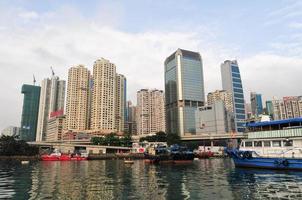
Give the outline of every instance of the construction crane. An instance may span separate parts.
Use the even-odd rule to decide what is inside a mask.
[[[35,85],[36,84],[36,80],[34,74],[33,75],[33,84]]]
[[[52,67],[50,67],[52,72],[52,76],[56,76],[55,75],[54,71]]]

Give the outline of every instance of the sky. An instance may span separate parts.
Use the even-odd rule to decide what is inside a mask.
[[[0,4],[0,111],[0,130],[11,125],[20,126],[23,96],[21,92],[22,84],[32,84],[34,74],[39,85],[43,79],[51,76],[50,66],[61,79],[66,79],[69,67],[82,64],[91,70],[95,60],[102,57],[108,59],[117,66],[117,72],[126,75],[128,87],[127,99],[136,102],[136,92],[143,88],[152,88],[164,89],[164,60],[178,48],[200,52],[203,60],[203,64],[206,94],[217,89],[222,89],[221,83],[220,64],[225,60],[237,59],[240,68],[246,101],[249,102],[250,92],[257,92],[262,94],[265,101],[275,97],[280,98],[284,96],[301,95],[302,53],[302,1],[288,0],[255,0],[251,1],[227,0],[213,0],[209,1],[197,0],[134,0],[120,1],[116,0],[100,1],[30,0],[2,0]]]

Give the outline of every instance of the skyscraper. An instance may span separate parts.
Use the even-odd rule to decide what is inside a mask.
[[[67,130],[78,131],[87,130],[89,127],[89,121],[88,117],[89,111],[88,113],[89,93],[90,92],[89,83],[90,73],[88,69],[82,65],[70,68],[68,74],[67,98],[66,103],[66,122],[65,120]]]
[[[261,94],[258,94],[254,92],[251,92],[251,94],[250,98],[251,104],[252,114],[255,116],[260,116],[258,115],[263,114],[263,111],[262,98]]]
[[[136,113],[137,133],[140,135],[145,134],[156,133],[160,131],[165,131],[165,112],[164,99],[164,95],[163,91],[154,89],[156,90],[141,89],[141,90],[137,92],[137,102]]]
[[[40,90],[41,88],[38,86],[24,84],[22,87],[22,94],[24,94],[23,105],[21,120],[20,139],[27,141],[35,141],[36,137],[36,132],[38,117],[39,104]]]
[[[234,114],[235,126],[235,130],[238,132],[244,132],[245,130],[245,118],[246,120],[245,111],[245,104],[243,90],[239,67],[237,62],[235,59],[234,61],[226,60],[225,62],[221,64],[222,87],[224,91],[225,90],[232,93],[233,101]]]
[[[93,91],[92,95],[91,118],[91,130],[98,134],[105,134],[117,131],[116,130],[116,115],[115,111],[116,101],[116,66],[108,60],[102,58],[95,61],[93,68]]]
[[[115,124],[116,122],[116,128],[117,132],[124,132],[125,121],[126,113],[126,79],[124,75],[120,74],[116,74],[116,96],[115,94],[116,100],[116,107],[115,105],[116,113],[116,119]]]
[[[202,59],[199,53],[180,49],[165,59],[165,93],[166,115],[166,129],[167,133],[173,133],[177,134],[183,138],[192,136],[196,134],[195,121],[195,112],[197,109],[197,107],[203,106],[205,101],[204,88],[203,67],[202,63]]]
[[[133,105],[131,101],[127,101],[127,115],[125,129],[126,132],[132,135],[133,134],[137,134],[136,119],[136,115],[137,113],[136,109],[137,107]]]
[[[39,102],[40,102],[39,108],[38,121],[36,137],[36,141],[44,141],[46,138],[47,122],[49,118],[51,113],[57,111],[61,110],[62,111],[64,110],[65,94],[65,83],[67,83],[63,80],[59,80],[59,77],[52,75],[51,79],[47,78],[42,81],[41,88],[40,98]]]

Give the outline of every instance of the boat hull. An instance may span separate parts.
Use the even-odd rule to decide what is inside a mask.
[[[66,155],[56,156],[46,155],[42,155],[41,158],[42,161],[78,161],[87,160],[87,157],[75,156]]]
[[[235,165],[235,167],[258,168],[268,169],[285,170],[302,170],[302,159],[292,158],[283,158],[257,157],[252,157],[252,152],[248,151],[230,151],[228,153],[233,160]]]

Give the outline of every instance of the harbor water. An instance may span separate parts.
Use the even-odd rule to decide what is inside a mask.
[[[257,170],[253,169],[236,169],[231,159],[209,159],[207,160],[195,160],[190,164],[171,164],[153,165],[147,164],[142,160],[137,160],[132,164],[126,164],[121,160],[103,160],[71,162],[58,162],[54,161],[46,162],[32,161],[28,164],[22,164],[16,161],[11,162],[5,161],[0,161],[0,199],[171,199],[175,200],[180,199],[290,199],[302,199],[302,172],[292,171]]]

